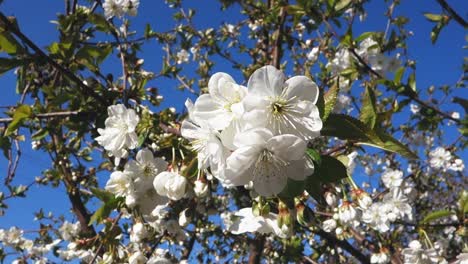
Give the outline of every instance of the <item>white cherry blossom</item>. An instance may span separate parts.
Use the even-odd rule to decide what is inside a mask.
[[[293,134],[305,140],[313,139],[321,134],[322,124],[316,104],[319,92],[317,85],[306,76],[296,76],[287,80],[281,71],[272,66],[264,66],[253,73],[248,82],[248,94],[244,100],[245,111],[244,118],[248,126],[257,127],[264,127],[270,129],[275,135],[286,134]]]
[[[113,156],[116,158],[116,162],[118,165],[120,158],[125,158],[128,154],[127,149],[133,149],[137,147],[138,143],[138,138],[135,129],[140,119],[133,109],[127,109],[123,104],[108,106],[108,117],[105,121],[105,129],[98,128],[98,133],[101,135],[94,139],[101,145]]]
[[[136,160],[130,160],[125,166],[125,173],[129,175],[133,179],[133,183],[135,188],[137,192],[144,192],[152,187],[153,180],[159,173],[166,170],[167,166],[167,162],[160,158],[154,158],[153,154],[150,150],[145,148],[139,151],[136,156]]]
[[[155,189],[159,195],[165,196],[172,200],[179,200],[183,198],[185,194],[187,181],[186,178],[178,174],[179,173],[165,171],[159,174],[154,178],[153,185]]]
[[[272,132],[266,129],[259,128],[246,131],[235,137],[234,144],[238,147],[228,158],[225,173],[225,178],[235,185],[244,185],[249,183],[249,181],[253,181],[253,186],[256,192],[263,196],[270,196],[275,195],[282,191],[286,185],[288,177],[297,180],[303,180],[310,170],[306,168],[306,160],[305,156],[306,142],[299,137],[289,134],[274,136]]]

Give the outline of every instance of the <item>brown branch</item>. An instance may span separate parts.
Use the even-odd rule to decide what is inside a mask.
[[[90,87],[83,83],[84,82],[73,73],[64,67],[63,68],[60,64],[50,57],[35,44],[16,27],[14,26],[2,12],[0,12],[0,20],[7,30],[11,32],[23,42],[29,46],[34,52],[45,60],[51,65],[81,88],[80,90],[84,95],[92,97],[104,105],[108,104],[107,100],[102,97],[98,94]]]
[[[450,119],[451,120],[458,124],[461,124],[461,120],[454,118],[450,115],[429,104],[428,103],[421,100],[416,93],[404,93],[401,95],[403,95],[415,101],[422,106],[428,109],[430,109],[440,115],[446,119]],[[353,48],[352,48],[347,49],[354,55],[359,62],[368,72],[377,77],[380,79],[386,79],[383,76],[371,68],[363,59]]]
[[[96,260],[103,247],[104,244],[102,240],[98,247],[93,258],[89,263],[91,264],[95,263]],[[115,226],[122,216],[123,214],[121,211],[118,216],[114,219],[110,228],[109,231],[112,231]]]
[[[453,19],[459,24],[466,29],[468,26],[468,22],[466,21],[449,5],[448,4],[445,0],[436,0],[443,9],[448,12]]]
[[[188,260],[190,256],[196,240],[196,234],[194,233],[187,244],[182,255],[181,260]]]
[[[257,264],[261,263],[261,257],[263,252],[265,241],[265,237],[262,235],[256,235],[258,236],[254,238],[256,239],[251,240],[249,244],[250,248],[250,251],[248,263],[251,264]]]
[[[362,263],[370,263],[370,261],[369,257],[365,255],[361,252],[352,246],[348,241],[344,240],[340,240],[331,234],[326,232],[325,231],[321,229],[317,229],[312,231],[324,239],[331,245],[335,245],[340,247],[346,251]]]
[[[46,113],[36,114],[32,116],[32,118],[47,119],[47,118],[60,117],[65,117],[78,115],[82,114],[86,114],[84,112],[74,111],[63,111],[61,112],[56,112]],[[0,123],[9,123],[13,121],[13,118],[0,118]]]
[[[276,38],[274,42],[273,59],[273,65],[278,69],[279,69],[281,64],[282,50],[282,38],[284,29],[284,25],[286,18],[287,13],[285,9],[285,7],[281,7],[279,17],[279,22],[278,27],[274,35]]]

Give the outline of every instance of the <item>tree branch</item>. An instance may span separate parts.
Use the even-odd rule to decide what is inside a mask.
[[[84,84],[83,81],[67,69],[63,67],[45,53],[26,36],[16,27],[14,26],[2,12],[0,12],[0,20],[7,30],[11,32],[25,43],[41,57],[47,61],[51,65],[81,88],[81,92],[85,95],[92,97],[104,105],[108,104],[107,100],[102,97],[98,94],[91,88]]]
[[[56,112],[46,113],[36,114],[32,116],[32,118],[47,119],[47,118],[60,117],[65,117],[78,115],[82,114],[86,114],[84,112],[74,111],[63,111],[61,112]],[[0,118],[0,123],[9,123],[13,121],[13,118]]]
[[[466,29],[468,26],[468,22],[466,21],[453,9],[451,7],[445,0],[436,0],[443,9],[448,12],[453,19],[459,24]]]
[[[262,255],[265,242],[265,237],[262,235],[256,235],[258,236],[254,239],[250,241],[250,251],[248,263],[251,264],[259,264],[261,261],[261,257]]]
[[[349,253],[358,260],[362,263],[370,263],[370,259],[365,255],[361,252],[352,246],[348,241],[344,240],[340,240],[331,234],[326,232],[321,229],[320,229],[312,231],[315,233],[325,240],[331,245],[336,245],[340,247]]]

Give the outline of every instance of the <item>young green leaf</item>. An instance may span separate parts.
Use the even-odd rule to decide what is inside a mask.
[[[359,119],[370,128],[373,129],[375,126],[377,118],[376,101],[375,94],[372,88],[368,86],[367,85],[365,94],[362,101],[362,107]]]
[[[32,117],[32,110],[30,106],[28,105],[20,105],[15,111],[14,113],[12,122],[9,124],[5,132],[5,136],[9,136],[10,135],[15,131],[16,131],[18,127],[22,125],[25,120]]]

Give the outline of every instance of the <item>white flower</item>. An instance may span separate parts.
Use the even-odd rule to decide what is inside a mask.
[[[70,223],[67,221],[65,221],[61,227],[59,229],[60,234],[63,239],[66,240],[70,240],[78,235],[81,229],[80,223],[78,222],[77,222],[74,224]]]
[[[194,182],[194,191],[197,197],[204,197],[208,192],[208,185],[205,183],[199,180],[198,180]]]
[[[377,253],[373,253],[371,256],[371,263],[380,264],[385,264],[390,262],[390,257],[388,253],[389,252],[381,252]]]
[[[203,120],[207,122],[210,127],[216,130],[224,130],[220,136],[227,148],[233,148],[232,142],[234,137],[242,128],[241,118],[244,111],[242,101],[247,94],[247,88],[236,83],[231,76],[225,73],[215,73],[210,79],[208,84],[209,94],[202,95],[195,101],[191,115],[194,120]]]
[[[444,148],[442,147],[437,147],[437,148],[430,152],[429,155],[430,160],[429,161],[430,166],[435,169],[441,169],[445,171],[450,163],[452,157],[451,153]]]
[[[415,114],[419,113],[420,109],[420,106],[415,104],[410,104],[410,111],[414,114]]]
[[[319,115],[318,109],[315,104],[317,102],[319,91],[317,85],[306,76],[296,76],[287,80],[281,71],[272,66],[264,66],[253,73],[248,82],[248,95],[244,100],[245,109],[244,118],[249,125],[256,127],[264,127],[270,129],[275,135],[284,134],[292,134],[300,137],[305,140],[308,140],[319,136],[322,128],[322,122]]]
[[[307,58],[309,61],[313,61],[317,60],[319,53],[319,47],[316,47],[312,48],[310,52],[307,54]]]
[[[143,223],[137,222],[139,223],[134,224],[131,231],[130,236],[130,241],[136,243],[140,242],[145,238],[148,236],[148,232],[146,228]]]
[[[189,62],[190,56],[190,54],[187,50],[183,49],[176,53],[177,59],[176,63],[179,64],[185,63]]]
[[[385,187],[392,189],[392,188],[396,188],[400,187],[403,181],[403,172],[399,170],[397,170],[387,169],[383,174],[381,178],[383,183],[384,183]]]
[[[407,264],[421,264],[440,263],[441,259],[441,257],[440,257],[435,249],[430,249],[424,250],[420,242],[416,240],[412,240],[409,244],[408,248],[403,249],[402,252],[404,259],[404,263]]]
[[[31,148],[34,150],[40,149],[38,148],[41,146],[41,142],[37,140],[33,140],[31,143]]]
[[[387,216],[391,221],[395,221],[397,219],[402,219],[407,218],[411,220],[412,218],[412,208],[407,197],[403,193],[400,189],[393,189],[388,193],[384,196],[383,200],[384,206],[383,206],[387,212]]]
[[[105,0],[103,4],[104,13],[107,18],[110,18],[114,16],[121,18],[122,17],[127,13],[132,16],[135,16],[137,12],[137,9],[139,5],[139,0]]]
[[[464,163],[462,159],[456,159],[449,165],[448,169],[452,170],[453,171],[458,171],[462,172],[463,171],[465,167],[464,168]]]
[[[108,106],[108,117],[105,121],[105,129],[98,128],[98,133],[101,135],[94,139],[107,150],[110,154],[116,158],[116,164],[123,157],[129,155],[125,148],[132,149],[137,148],[138,142],[138,138],[135,129],[139,121],[139,118],[133,109],[127,109],[122,103],[117,105]]]
[[[369,208],[363,212],[362,219],[365,223],[369,224],[369,226],[378,231],[384,233],[382,232],[387,232],[390,228],[390,223],[388,218],[387,217],[387,213],[385,209],[382,205],[382,203],[375,203]]]
[[[131,179],[128,174],[125,173],[120,171],[115,171],[110,175],[110,179],[107,182],[105,188],[108,191],[114,194],[119,197],[123,197],[130,193],[133,188],[133,183]]]
[[[188,212],[186,211],[189,209],[186,209],[180,212],[178,222],[181,227],[186,227],[191,221],[190,217],[187,216]]]
[[[348,69],[351,65],[351,55],[347,48],[340,48],[335,54],[334,58],[327,64],[327,69],[328,67],[330,68],[332,73],[336,74],[341,72],[346,69]]]
[[[147,259],[143,253],[140,251],[136,251],[138,252],[135,252],[129,257],[128,262],[130,264],[146,264],[147,260]]]
[[[354,224],[358,217],[359,216],[357,211],[356,210],[356,209],[352,203],[346,201],[342,203],[342,204],[338,209],[338,217],[341,223],[348,224]]]
[[[153,182],[155,177],[161,172],[166,170],[167,166],[167,162],[160,158],[154,158],[153,154],[150,150],[145,148],[139,151],[136,156],[136,160],[130,160],[125,166],[124,172],[132,178],[134,186],[137,192],[144,192],[152,187]]]
[[[229,231],[234,234],[251,233],[257,232],[261,234],[268,234],[272,233],[280,237],[284,238],[287,236],[278,226],[277,221],[278,215],[271,213],[265,216],[255,216],[252,211],[252,208],[244,208],[234,213],[235,219],[229,227]]]
[[[165,196],[172,200],[179,200],[184,197],[185,193],[186,185],[187,181],[186,178],[178,174],[179,173],[165,171],[157,175],[153,181],[153,185],[155,189],[159,195]]]
[[[455,264],[468,264],[468,253],[461,253],[455,258],[457,258],[457,262],[456,260]]]
[[[308,170],[306,170],[305,154],[306,142],[297,136],[287,134],[285,135],[274,136],[271,131],[264,129],[252,129],[237,135],[234,141],[237,148],[227,159],[227,168],[225,174],[226,179],[238,186],[247,184],[252,180],[255,191],[262,196],[270,196],[275,195],[282,191],[286,185],[288,177],[297,180],[304,180]]]
[[[322,227],[325,232],[330,232],[334,231],[337,227],[337,223],[335,219],[331,218],[332,219],[328,219],[323,222]]]
[[[223,168],[228,154],[228,150],[221,141],[220,137],[221,137],[220,133],[209,125],[205,120],[197,118],[194,112],[194,106],[188,98],[185,104],[188,110],[189,118],[183,121],[181,127],[181,135],[190,141],[194,150],[197,152],[198,164],[198,168],[201,170],[211,167],[211,172],[223,182],[223,179],[219,177],[218,168]]]
[[[352,109],[350,106],[352,102],[351,103],[351,99],[348,95],[341,93],[339,94],[338,95],[337,100],[335,106],[333,110],[334,113],[340,113],[344,110],[346,110],[348,112],[352,110]],[[344,83],[343,82],[342,78],[341,80],[340,78],[340,84]]]

